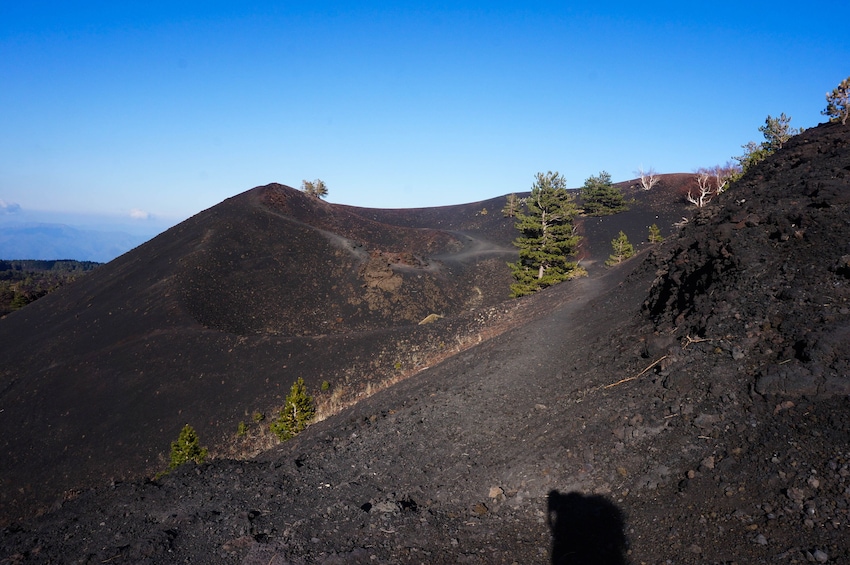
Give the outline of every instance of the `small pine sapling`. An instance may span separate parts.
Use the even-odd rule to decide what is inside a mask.
[[[504,217],[512,218],[515,217],[521,205],[521,200],[516,196],[518,195],[512,193],[506,197],[506,201],[505,205],[502,210],[502,213]]]
[[[634,255],[634,248],[623,231],[620,231],[618,237],[612,240],[612,246],[613,252],[606,261],[606,265],[611,266],[618,264]]]
[[[187,423],[182,429],[176,442],[171,443],[170,463],[167,472],[172,470],[187,462],[192,461],[199,464],[204,462],[208,454],[208,449],[200,446],[200,442],[199,437],[195,430]]]
[[[270,425],[270,429],[282,442],[290,439],[305,429],[315,413],[314,399],[307,392],[303,378],[299,377],[297,381],[292,385],[290,392],[286,399],[284,406],[279,415]]]
[[[661,235],[660,229],[656,224],[652,224],[649,228],[648,241],[653,244],[660,243],[665,239]]]

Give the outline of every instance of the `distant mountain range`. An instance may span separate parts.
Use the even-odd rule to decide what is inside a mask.
[[[29,259],[34,260],[48,260],[71,259],[81,261],[108,262],[147,241],[151,236],[137,235],[116,231],[102,231],[78,229],[64,224],[38,223],[23,223],[19,224],[0,224],[0,259],[13,260]]]

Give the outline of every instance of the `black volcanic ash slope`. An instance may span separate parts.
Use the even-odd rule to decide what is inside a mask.
[[[677,336],[733,341],[742,359],[747,359],[746,370],[757,377],[755,387],[760,394],[799,396],[850,395],[850,378],[846,347],[850,342],[850,225],[850,160],[846,129],[830,123],[812,132],[794,137],[780,155],[765,161],[734,187],[721,206],[707,208],[695,218],[695,223],[659,262],[660,270],[644,308],[661,328],[674,328]]]
[[[850,561],[850,404],[846,393],[848,344],[840,338],[850,322],[848,295],[850,128],[828,125],[807,131],[747,175],[737,186],[645,261],[610,271],[608,276],[565,283],[520,302],[536,305],[528,322],[367,399],[251,462],[222,460],[181,469],[157,483],[126,483],[88,491],[42,518],[3,531],[4,558],[20,563],[62,561],[73,555],[78,562],[333,563],[572,563],[576,562],[621,563],[844,563]]]
[[[446,208],[442,216],[454,226],[454,232],[383,224],[349,209],[312,199],[289,187],[271,185],[250,190],[194,217],[97,270],[91,276],[0,320],[0,425],[4,431],[0,444],[0,522],[21,516],[62,497],[64,492],[109,480],[156,472],[163,464],[161,457],[184,423],[190,422],[210,445],[231,438],[238,423],[256,410],[268,411],[280,405],[291,383],[302,375],[315,391],[324,379],[356,393],[367,378],[378,380],[422,365],[431,349],[454,347],[471,325],[482,324],[473,317],[507,298],[509,276],[504,260],[514,252],[494,244],[489,255],[455,260],[453,255],[465,251],[469,237],[486,242],[492,235],[513,230],[505,219],[479,227],[472,206]],[[447,317],[439,336],[418,322],[432,313]]]
[[[535,315],[535,302],[505,302],[511,280],[506,261],[515,258],[513,221],[500,215],[504,197],[464,205],[414,210],[374,210],[329,204],[279,184],[252,189],[201,213],[103,267],[86,279],[0,321],[0,423],[7,432],[0,441],[0,523],[22,517],[95,484],[153,474],[166,465],[163,456],[185,422],[193,425],[216,454],[256,451],[258,444],[234,440],[238,422],[251,422],[254,411],[270,413],[281,405],[290,384],[302,376],[314,392],[324,380],[332,386],[323,401],[337,404],[355,401],[364,390],[380,388]],[[618,220],[643,232],[653,220],[679,217],[683,206],[670,197],[677,185],[642,195],[630,212],[587,225],[584,258],[605,257]],[[439,320],[437,324],[418,325],[425,318]]]

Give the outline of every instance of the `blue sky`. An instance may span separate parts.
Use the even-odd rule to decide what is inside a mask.
[[[813,126],[823,121],[824,94],[850,74],[849,8],[846,2],[801,2],[783,7],[779,3],[716,2],[705,8],[682,2],[441,2],[419,3],[361,2],[15,2],[0,0],[0,215],[88,219],[88,226],[102,219],[154,229],[174,223],[254,186],[276,182],[298,187],[303,179],[324,179],[331,202],[370,207],[417,207],[465,203],[529,189],[536,171],[559,170],[573,187],[604,169],[617,181],[631,179],[640,165],[662,172],[685,172],[727,161],[752,139],[767,115],[790,114],[793,126]]]

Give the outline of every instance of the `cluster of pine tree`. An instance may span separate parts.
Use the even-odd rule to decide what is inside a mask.
[[[502,212],[505,217],[516,218],[515,228],[521,233],[513,242],[519,249],[519,260],[508,264],[516,282],[511,285],[511,296],[516,297],[524,296],[566,280],[586,275],[586,271],[572,259],[577,253],[580,238],[575,229],[574,220],[580,211],[572,194],[567,190],[565,178],[558,172],[537,173],[529,196],[521,199],[514,194],[508,196]],[[585,213],[592,215],[613,214],[627,209],[622,193],[612,182],[609,174],[603,170],[598,176],[592,176],[586,180],[581,192]],[[612,241],[613,252],[606,263],[611,267],[634,255],[634,248],[624,232],[620,231],[619,236]],[[654,223],[649,229],[649,243],[657,243],[663,240],[659,228]]]

